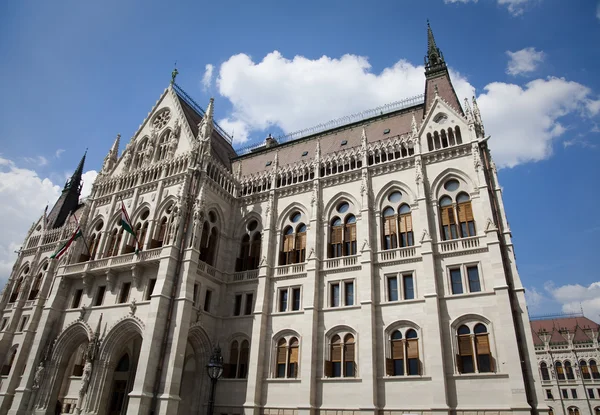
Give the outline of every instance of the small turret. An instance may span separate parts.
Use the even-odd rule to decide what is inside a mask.
[[[265,144],[266,148],[270,148],[278,145],[278,143],[276,139],[270,134],[269,134],[267,138],[265,140]]]

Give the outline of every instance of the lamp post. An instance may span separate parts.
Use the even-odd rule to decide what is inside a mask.
[[[213,354],[212,354],[206,367],[207,369],[207,373],[211,380],[211,390],[210,397],[208,405],[208,410],[207,415],[213,415],[214,411],[214,398],[217,380],[222,376],[223,372],[223,358],[221,354],[221,350],[219,346],[216,346],[213,350]]]

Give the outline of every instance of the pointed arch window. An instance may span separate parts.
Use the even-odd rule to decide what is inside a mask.
[[[586,361],[585,360],[581,360],[579,363],[581,375],[583,379],[589,379],[591,378],[589,368]]]
[[[8,376],[10,373],[16,357],[18,349],[17,345],[9,354],[5,363],[2,368],[1,372],[0,373],[1,376]]]
[[[290,339],[282,338],[277,342],[276,359],[276,368],[275,377],[280,378],[298,378],[299,348],[299,340],[295,337],[288,338]]]
[[[385,250],[397,248],[397,237],[396,222],[397,218],[394,209],[388,206],[383,212],[384,232],[383,249]]]
[[[471,202],[469,196],[465,193],[460,193],[457,197],[457,209],[458,217],[460,228],[461,235],[463,238],[466,237],[475,236],[475,224],[472,209]]]
[[[543,361],[540,365],[540,369],[542,378],[542,380],[550,380],[550,377],[548,368],[546,363],[544,362]]]
[[[441,219],[442,225],[442,234],[443,240],[457,239],[458,235],[452,199],[447,196],[443,196],[440,200],[439,204],[440,208]]]
[[[572,380],[574,379],[574,372],[570,361],[565,361],[564,365],[564,369],[565,373],[567,379]]]
[[[23,277],[19,277],[16,282],[10,297],[9,302],[9,303],[13,303],[17,301],[20,293],[21,288],[23,281]]]
[[[413,246],[414,244],[413,228],[412,221],[411,210],[408,204],[402,204],[399,209],[399,216],[400,246],[402,247]]]
[[[555,362],[555,372],[558,380],[565,380],[565,376],[563,366],[561,362]]]
[[[342,256],[343,237],[343,233],[344,227],[340,218],[336,216],[331,222],[330,248],[330,258],[336,258]]]
[[[573,406],[568,408],[568,415],[580,415],[580,412],[578,408]]]
[[[344,255],[357,255],[357,244],[356,221],[356,217],[353,215],[348,215],[345,220],[344,237]]]
[[[413,376],[421,374],[421,366],[419,354],[418,333],[413,329],[407,329],[403,337],[402,330],[397,330],[393,331],[390,337],[390,358],[386,360],[386,374],[389,376]]]
[[[43,276],[43,272],[40,272],[36,277],[35,275],[29,295],[28,300],[34,300],[38,295]]]
[[[90,256],[90,260],[96,259],[95,258],[98,247],[100,238],[99,235],[100,234],[92,233],[88,243]]]
[[[589,363],[589,365],[591,373],[593,379],[600,379],[600,373],[599,373],[597,365],[596,360],[590,360]]]
[[[328,377],[356,377],[355,364],[355,339],[353,335],[349,333],[341,336],[337,334],[332,337],[330,341],[330,360],[325,362],[325,375]]]
[[[296,258],[296,262],[299,263],[305,262],[306,248],[306,226],[302,223],[296,227],[296,240],[295,244],[296,254],[295,253]]]
[[[218,232],[216,227],[212,227],[209,232],[209,226],[206,221],[203,230],[202,241],[207,241],[201,246],[200,255],[200,260],[208,264],[209,265],[213,266],[215,262],[216,252],[216,246],[218,242]]]
[[[459,373],[480,373],[495,372],[494,360],[492,356],[487,328],[483,323],[476,323],[473,329],[473,334],[471,334],[471,329],[466,325],[460,326],[457,331],[458,350],[457,359],[457,365]]]

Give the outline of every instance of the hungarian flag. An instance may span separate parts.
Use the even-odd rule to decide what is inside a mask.
[[[121,225],[124,230],[125,231],[129,233],[133,236],[137,246],[136,251],[137,254],[139,251],[139,243],[137,239],[137,235],[135,233],[133,229],[133,227],[123,202],[122,201],[121,212]]]
[[[80,237],[84,236],[83,235],[79,226],[75,229],[75,230],[71,237],[66,242],[62,244],[59,248],[50,258],[57,259],[59,259],[63,254],[67,252],[68,249],[73,242]]]

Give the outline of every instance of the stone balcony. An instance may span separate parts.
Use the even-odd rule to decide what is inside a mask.
[[[299,263],[295,264],[283,265],[275,267],[274,277],[277,278],[300,277],[306,276],[306,263]]]
[[[347,256],[325,259],[322,263],[322,269],[323,273],[333,273],[349,271],[357,270],[361,268],[360,255],[353,255]]]
[[[236,272],[232,275],[231,281],[234,282],[238,282],[257,279],[258,277],[259,271],[260,270],[256,269],[255,270],[251,270]]]
[[[421,246],[407,246],[409,247],[404,247],[380,251],[377,254],[377,262],[381,265],[388,265],[406,262],[415,262],[421,259]]]
[[[453,256],[470,253],[487,251],[487,247],[484,241],[481,240],[485,238],[485,236],[475,236],[473,237],[463,238],[439,242],[437,244],[437,251],[439,255],[446,256]]]
[[[103,273],[108,269],[112,269],[127,268],[135,265],[154,262],[158,262],[162,249],[163,248],[156,248],[139,252],[138,254],[132,253],[90,261],[67,265],[63,269],[63,271],[58,273],[65,276],[79,274],[99,274]]]

